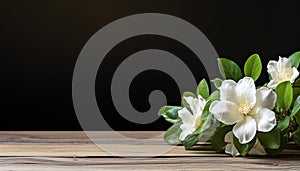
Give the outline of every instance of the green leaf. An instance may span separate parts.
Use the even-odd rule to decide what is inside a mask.
[[[197,95],[201,95],[204,99],[207,99],[209,96],[209,87],[205,79],[202,79],[197,88]]]
[[[207,118],[210,113],[209,110],[210,105],[212,101],[210,100],[208,100],[205,105],[202,111],[201,119],[204,120]]]
[[[300,125],[300,112],[296,114],[295,117],[297,124]]]
[[[204,119],[206,120],[201,119],[202,122],[201,123],[199,127],[195,130],[194,134],[200,134],[202,133],[210,127],[212,122],[211,119],[211,115],[209,115]]]
[[[289,57],[290,63],[291,61],[292,66],[298,68],[300,60],[300,51],[294,53]]]
[[[183,122],[178,122],[176,123],[169,128],[164,135],[164,137],[165,141],[171,144],[176,144],[180,143],[179,138],[180,135],[182,131],[180,128],[180,126],[182,123]]]
[[[234,145],[238,151],[239,151],[240,155],[244,156],[251,150],[254,145],[256,141],[256,137],[253,138],[250,142],[245,144],[241,144],[238,139],[234,136],[234,133],[233,135],[233,141]]]
[[[218,63],[219,69],[221,74],[224,79],[232,79],[236,81],[237,81],[243,77],[240,67],[234,62],[225,58],[220,58],[218,59]]]
[[[273,149],[265,148],[266,152],[272,156],[274,156],[280,152],[284,149],[287,143],[286,138],[286,132],[282,132],[284,133],[281,133],[280,140],[280,147],[277,149]]]
[[[292,133],[292,137],[296,144],[300,145],[300,128],[297,129],[297,130]]]
[[[259,132],[258,130],[257,135],[259,139],[259,140],[264,147],[271,149],[277,149],[279,148],[281,144],[281,140],[280,131],[278,128],[274,128],[272,131],[268,132]]]
[[[194,132],[193,134],[201,134],[200,137],[206,139],[210,139],[213,134],[218,124],[218,123],[215,122],[215,118],[213,116],[209,111],[209,107],[211,103],[211,101],[207,101],[207,102],[203,110],[203,112],[201,116],[201,122],[198,127]]]
[[[219,90],[215,90],[209,97],[207,100],[216,101],[214,100],[219,100],[220,98],[220,91]]]
[[[261,73],[262,69],[262,65],[261,60],[258,54],[254,54],[248,58],[244,66],[244,70],[245,76],[252,77],[255,82],[259,77]]]
[[[166,121],[170,122],[171,123],[175,123],[180,120],[178,117],[178,111],[182,109],[182,107],[174,106],[165,106],[163,107],[159,110],[158,115],[162,115]]]
[[[298,78],[298,80],[297,78],[293,84],[293,86],[300,87],[300,78]]]
[[[291,119],[293,117],[299,112],[300,108],[300,96],[298,96],[294,102],[294,104],[290,117],[291,115]]]
[[[199,134],[190,134],[192,135],[188,135],[182,143],[184,145],[185,149],[189,149],[194,146],[198,141],[199,143]]]
[[[278,130],[283,131],[287,128],[288,128],[290,121],[290,117],[288,116],[286,116],[283,120],[279,121],[277,125],[277,129],[280,129]]]
[[[191,97],[196,98],[196,94],[195,96],[194,93],[190,92],[184,92],[183,95],[183,97]],[[184,100],[186,99],[182,98],[182,102],[183,106],[187,107],[190,105]]]
[[[293,88],[293,101],[296,101],[296,97],[297,99],[300,94],[300,78],[299,78],[292,84]]]
[[[216,78],[212,80],[211,81],[217,89],[218,88],[221,86],[222,82],[222,80],[218,78]]]
[[[300,87],[293,87],[293,101],[294,103],[299,95],[300,97]]]
[[[226,134],[230,131],[232,130],[232,126],[226,126],[219,128],[215,133],[215,134],[212,139],[212,146],[215,151],[218,152],[222,151],[227,144],[224,139]]]
[[[279,107],[286,111],[289,110],[293,100],[293,89],[291,84],[290,81],[286,81],[281,83],[277,86],[275,92],[276,90],[277,98],[277,103],[278,107]]]
[[[201,118],[201,123],[198,128],[197,128],[193,134],[200,134],[204,132],[204,131],[210,127],[211,122],[210,118],[209,120],[207,116],[206,120],[202,120]]]

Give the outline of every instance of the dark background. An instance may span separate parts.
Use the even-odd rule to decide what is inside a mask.
[[[299,4],[296,0],[278,1],[272,1],[266,4],[250,1],[239,4],[213,1],[205,2],[176,0],[168,1],[158,1],[122,0],[118,1],[58,0],[28,0],[24,1],[6,0],[0,0],[0,54],[1,58],[0,67],[0,105],[1,109],[0,130],[81,130],[74,111],[72,101],[72,76],[76,60],[83,46],[93,34],[107,24],[120,18],[133,14],[150,12],[170,14],[181,18],[191,23],[200,29],[208,38],[214,46],[220,56],[235,60],[241,66],[252,53],[259,53],[265,68],[269,59],[277,59],[279,55],[286,56],[300,49],[300,21]],[[132,53],[149,48],[156,48],[170,51],[181,59],[194,55],[180,43],[168,38],[148,35],[135,37],[120,43],[107,55],[106,67],[99,69],[98,73],[107,73],[107,79],[112,68],[117,67],[119,61]],[[147,94],[154,89],[162,89],[167,95],[169,104],[176,105],[180,104],[180,95],[174,81],[165,74],[157,71],[146,71],[136,77],[131,87],[136,91],[130,91],[130,96],[133,104],[139,111],[145,111],[149,106],[146,102]],[[117,115],[107,117],[113,128],[120,130],[165,130],[169,125],[161,119],[151,125],[138,125],[125,122]],[[199,80],[206,76],[200,61],[189,61],[194,73],[202,73],[195,78]],[[109,82],[101,86],[97,78],[96,87],[97,100],[109,97],[100,96],[101,92],[109,92]],[[265,69],[262,76],[258,81],[259,85],[267,81],[267,74]],[[114,111],[113,106],[109,103],[101,113]],[[156,83],[148,80],[161,80],[161,84]],[[147,87],[139,88],[147,81]],[[122,56],[115,59],[114,56]]]

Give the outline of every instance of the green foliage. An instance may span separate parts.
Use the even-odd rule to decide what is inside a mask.
[[[259,140],[267,152],[272,156],[276,155],[283,150],[286,145],[288,140],[291,138],[300,146],[300,77],[293,84],[289,81],[286,81],[279,84],[275,90],[277,96],[276,107],[275,105],[277,125],[274,129],[269,132],[261,132],[257,131],[256,135],[248,144],[240,144],[238,140],[233,134],[233,144],[242,156],[245,156],[253,147],[256,141]],[[184,107],[172,106],[164,106],[159,110],[158,115],[163,116],[165,120],[173,124],[166,132],[164,138],[166,141],[172,144],[182,143],[186,149],[192,148],[203,137],[212,140],[212,146],[214,150],[218,152],[223,151],[227,144],[224,139],[227,133],[232,130],[233,125],[226,125],[216,120],[213,115],[209,112],[209,108],[212,102],[220,99],[220,91],[216,90],[210,94],[209,86],[205,79],[202,79],[197,87],[196,94],[189,92],[184,92],[182,100],[182,105],[190,110],[189,104],[185,101],[184,97],[188,97],[197,98],[198,94],[208,101],[207,102],[203,109],[202,114],[197,123],[197,128],[192,134],[187,136],[183,141],[178,140],[182,131],[180,127],[182,123],[181,119],[178,116],[178,111]],[[244,76],[239,66],[234,62],[225,58],[219,58],[218,63],[219,69],[223,79],[231,79],[237,82]],[[245,76],[250,77],[255,81],[259,78],[262,70],[262,65],[261,60],[258,54],[252,54],[247,60],[244,65],[243,71]],[[292,64],[292,66],[298,68],[300,63],[300,51],[292,54],[289,58]],[[217,89],[221,86],[223,80],[216,78],[211,81]]]
[[[277,128],[281,131],[285,131],[288,127],[290,122],[290,118],[291,117],[287,116],[282,120],[278,121]]]
[[[189,149],[194,146],[198,141],[199,143],[199,134],[190,134],[192,135],[188,135],[182,143],[185,148],[185,149]]]
[[[218,78],[216,78],[212,80],[211,81],[217,89],[218,88],[221,86],[222,82],[222,80]]]
[[[291,112],[291,115],[289,116],[293,117],[299,112],[300,108],[300,96],[298,96],[294,102],[294,104],[293,108]]]
[[[256,141],[256,137],[253,138],[249,143],[243,144],[239,143],[238,139],[233,135],[233,141],[234,145],[240,154],[240,155],[244,156],[251,150],[254,145]]]
[[[226,134],[230,131],[232,130],[232,126],[225,126],[220,128],[215,132],[215,133],[212,139],[212,146],[215,151],[219,152],[223,150],[227,143],[226,143],[224,139]]]
[[[221,74],[224,79],[232,79],[236,81],[240,80],[243,76],[240,67],[234,62],[225,58],[220,58],[218,59],[218,63],[219,69]]]
[[[180,128],[180,126],[182,123],[183,122],[178,122],[174,124],[166,131],[166,134],[165,132],[164,137],[165,141],[171,144],[176,144],[180,143],[179,138],[180,135],[182,131]]]
[[[274,128],[272,131],[268,132],[259,132],[258,130],[257,135],[257,136],[262,145],[266,148],[273,149],[277,149],[279,148],[281,143],[280,138],[280,130],[278,128]]]
[[[209,112],[209,108],[212,101],[210,100],[208,100],[205,105],[202,111],[201,119],[203,120],[207,119],[207,117],[212,113]]]
[[[294,86],[299,87],[300,87],[300,78],[298,78],[298,80],[297,78],[293,84]]]
[[[207,99],[209,96],[209,87],[205,79],[204,80],[203,78],[197,87],[197,95],[201,95],[204,99]]]
[[[178,111],[182,109],[182,107],[174,106],[165,106],[163,107],[159,110],[158,115],[163,116],[165,120],[171,123],[175,123],[179,121],[178,115]]]
[[[297,99],[299,95],[300,97],[300,78],[298,78],[293,84],[293,101],[296,101],[296,97]]]
[[[282,134],[281,132],[280,139],[280,147],[277,149],[273,149],[265,148],[266,152],[272,156],[274,156],[283,150],[287,143],[286,139],[287,137],[286,138],[286,134],[284,131]]]
[[[300,124],[300,113],[297,113],[295,116],[296,122],[299,126]]]
[[[298,97],[299,95],[300,97],[300,87],[293,87],[293,102],[295,102]]]
[[[292,133],[292,138],[295,142],[296,144],[300,145],[300,128],[297,129],[297,130]]]
[[[262,69],[262,65],[261,60],[258,54],[254,54],[248,58],[244,66],[244,72],[245,76],[252,77],[255,82],[259,77],[261,73]]]
[[[276,90],[277,98],[277,102],[276,104],[278,108],[284,110],[282,111],[286,111],[289,110],[291,105],[293,101],[293,89],[291,84],[290,81],[286,81],[281,83],[277,86],[275,92]]]
[[[221,99],[220,98],[220,91],[218,90],[216,90],[212,93],[211,94],[208,99],[209,100],[213,101]]]
[[[300,60],[300,51],[293,53],[289,58],[289,59],[291,62],[292,66],[298,68]]]

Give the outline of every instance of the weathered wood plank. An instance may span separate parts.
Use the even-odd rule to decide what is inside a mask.
[[[79,170],[134,170],[245,170],[249,169],[264,170],[300,170],[300,148],[293,144],[289,144],[287,148],[281,154],[274,158],[268,157],[246,157],[248,158],[237,157],[233,158],[225,154],[215,153],[212,149],[209,144],[198,145],[191,150],[185,151],[182,146],[176,146],[169,152],[153,158],[122,158],[114,156],[104,151],[91,142],[83,132],[5,132],[0,132],[0,170],[11,170],[15,171],[24,170],[32,170],[36,171],[45,170]],[[123,135],[129,136],[135,138],[146,138],[153,137],[163,132],[122,132]],[[151,144],[135,144],[133,148],[150,148],[155,149],[161,146],[160,142]],[[110,146],[122,149],[128,148],[128,144],[112,144]],[[109,132],[103,132],[110,142],[116,142]]]
[[[131,158],[76,158],[41,157],[8,157],[4,158],[0,158],[0,168],[4,170],[37,170],[41,169],[46,170],[244,170],[249,169],[254,170],[299,170],[300,166],[299,158],[294,158],[292,157],[288,159],[280,158],[271,159],[271,158],[248,158],[210,157],[181,157],[159,158],[141,158],[137,159]]]

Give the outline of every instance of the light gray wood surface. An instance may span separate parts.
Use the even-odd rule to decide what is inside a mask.
[[[38,171],[45,170],[71,170],[79,171],[88,170],[167,170],[272,170],[300,170],[300,147],[290,143],[287,148],[275,158],[267,157],[259,157],[255,156],[243,158],[241,157],[232,157],[226,154],[218,153],[214,152],[208,143],[197,146],[191,150],[186,151],[182,146],[176,146],[167,152],[155,157],[137,157],[133,156],[124,158],[112,155],[93,144],[83,132],[0,132],[0,170],[14,171],[25,170],[34,170]],[[150,138],[163,132],[121,132],[123,135],[134,138]],[[113,147],[124,149],[133,148],[124,142],[124,144],[114,144],[114,138],[109,136],[110,132],[102,132]],[[151,149],[155,150],[159,149],[160,143],[155,143],[151,144],[135,144],[134,148],[143,148]]]

